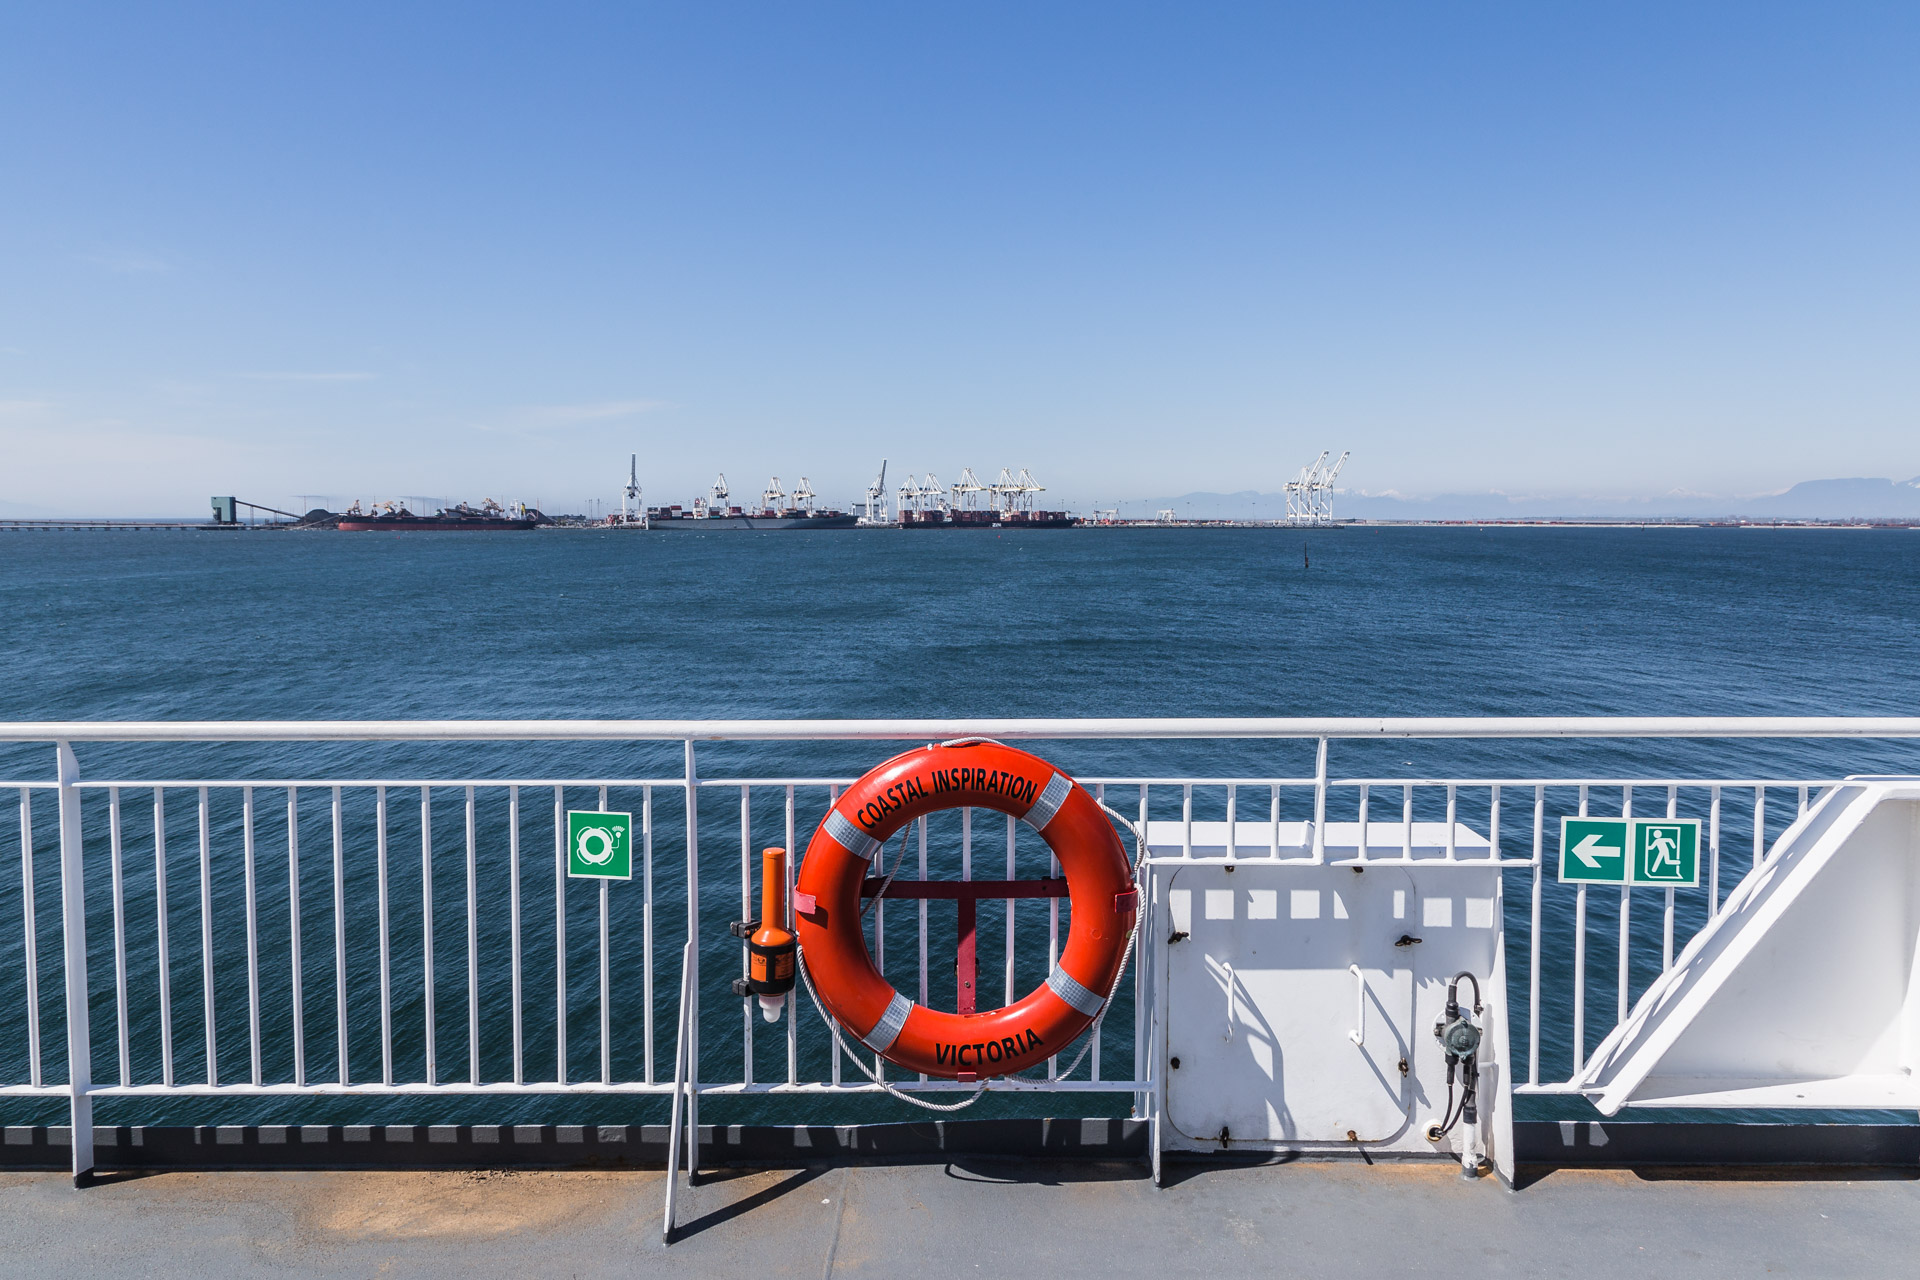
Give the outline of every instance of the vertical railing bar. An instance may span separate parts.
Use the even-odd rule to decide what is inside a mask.
[[[740,873],[742,912],[741,920],[750,922],[756,919],[756,909],[752,894],[751,867],[751,786],[744,783],[740,788]],[[743,1082],[753,1084],[753,1038],[756,1002],[751,995],[741,997],[741,1010],[743,1018]],[[741,979],[748,979],[751,974],[751,958],[748,940],[741,939]]]
[[[643,947],[643,988],[645,1000],[643,1012],[643,1050],[645,1057],[644,1080],[650,1084],[655,1082],[654,1042],[654,954],[653,820],[652,787],[648,786],[642,788],[643,889],[642,939]]]
[[[1710,861],[1709,882],[1710,892],[1709,905],[1709,919],[1717,918],[1720,908],[1721,809],[1722,790],[1717,784],[1710,789],[1709,840]]]
[[[918,959],[919,1005],[927,1008],[930,997],[929,952],[928,932],[929,922],[928,912],[929,908],[928,899],[923,896],[918,899],[917,909],[918,923]],[[928,876],[928,817],[923,815],[916,820],[918,840],[918,874],[923,884]],[[918,1077],[923,1084],[929,1079],[923,1071]]]
[[[569,1066],[567,1045],[568,995],[566,976],[566,918],[567,822],[563,787],[555,785],[554,790],[554,834],[555,918],[556,1080],[561,1085],[569,1082]]]
[[[1492,862],[1497,866],[1501,858],[1501,785],[1496,783],[1490,786],[1489,835],[1489,852]]]
[[[197,804],[199,851],[204,1037],[208,1086],[217,1086],[219,1078],[217,1052],[212,936],[210,809],[209,788],[198,787]]]
[[[1183,837],[1183,858],[1189,860],[1193,858],[1193,803],[1192,784],[1186,782],[1183,786],[1182,813]]]
[[[1577,1075],[1583,1067],[1585,1051],[1584,1039],[1586,939],[1587,931],[1587,885],[1583,882],[1577,885],[1575,903],[1575,945],[1573,983],[1572,1035],[1573,1041],[1573,1074]],[[1589,786],[1582,783],[1579,789],[1578,817],[1587,817],[1589,809]]]
[[[838,1038],[829,1034],[830,1082],[837,1087],[842,1081],[841,1047]],[[837,801],[839,787],[835,785],[829,787],[829,810]]]
[[[109,787],[109,823],[112,908],[114,932],[115,985],[116,1021],[119,1081],[122,1086],[132,1085],[128,1023],[122,829],[120,788]]]
[[[475,786],[468,785],[465,797],[466,904],[468,1007],[469,1082],[476,1085],[481,1082],[477,914],[477,822]]]
[[[1402,847],[1403,860],[1412,862],[1414,845],[1413,836],[1413,785],[1409,783],[1403,786]]]
[[[1317,745],[1316,762],[1313,845],[1313,862],[1317,865],[1325,862],[1325,843],[1324,832],[1327,798],[1329,739],[1320,738]]]
[[[250,1065],[251,1081],[254,1086],[262,1085],[260,987],[259,982],[253,787],[245,785],[242,789],[243,808],[243,879],[245,896]]]
[[[522,913],[522,898],[520,787],[513,785],[508,787],[509,821],[508,840],[509,870],[512,1054],[512,1078],[516,1085],[524,1084]]]
[[[694,740],[683,741],[687,831],[686,848],[686,871],[689,953],[692,976],[688,996],[687,1020],[689,1045],[687,1067],[688,1167],[690,1176],[697,1170],[699,1149],[698,1107],[701,1060],[699,1034],[700,995],[699,978],[700,946],[700,908],[698,866],[698,781]]]
[[[333,883],[337,1044],[338,1082],[343,1086],[350,1083],[350,1044],[348,1024],[348,998],[346,968],[345,900],[343,799],[341,786],[331,787],[331,816],[333,855]]]
[[[33,838],[30,788],[22,787],[19,791],[23,921],[30,1083],[33,1088],[43,1087],[40,1009],[37,946],[37,917],[33,861]]]
[[[785,917],[780,924],[791,932],[794,927],[792,899],[796,864],[799,860],[794,846],[796,831],[795,787],[790,784],[785,787],[784,806],[784,835],[788,856],[785,861]],[[797,991],[789,991],[785,999],[785,1009],[787,1064],[787,1081],[790,1086],[798,1083],[797,1047],[797,1019],[799,1007],[796,1002]],[[924,822],[923,818],[922,863],[924,867]],[[924,992],[924,954],[923,950],[923,988]],[[924,921],[924,899],[922,909]]]
[[[298,788],[290,785],[287,790],[290,970],[292,1002],[291,1023],[294,1065],[294,1083],[301,1088],[306,1085],[304,1033],[304,982],[301,928],[301,880],[299,854]]]
[[[1666,972],[1672,968],[1675,924],[1675,890],[1669,886],[1665,892],[1663,923],[1663,946],[1662,973]],[[1671,819],[1677,818],[1678,787],[1669,785],[1666,818]]]
[[[612,1084],[611,1045],[612,1035],[610,965],[609,897],[610,883],[607,878],[601,878],[598,885],[599,963],[599,1031],[602,1084]],[[602,785],[599,789],[599,812],[608,812],[608,786]],[[631,848],[628,849],[629,869],[631,865]]]
[[[1059,898],[1049,897],[1048,937],[1049,975],[1058,967],[1059,943]],[[1057,857],[1049,845],[1047,878],[1054,879],[1060,875]],[[1058,1054],[1049,1055],[1047,1066],[1049,1080],[1058,1079]],[[1105,809],[1104,783],[1096,783],[1093,789],[1095,800]]]
[[[1140,945],[1134,963],[1134,1081],[1143,1081],[1150,1055],[1149,1032],[1151,1009],[1149,972],[1156,949],[1150,945],[1154,940],[1151,936],[1157,925],[1156,904],[1144,899],[1140,905],[1138,936],[1147,942]],[[1144,782],[1139,785],[1138,813],[1140,834],[1144,840],[1149,835],[1150,786]],[[1278,854],[1279,791],[1276,784],[1272,800],[1274,857]],[[1147,1093],[1134,1094],[1133,1108],[1135,1116],[1147,1116]],[[1154,877],[1143,868],[1149,882],[1139,887],[1144,897],[1149,897]]]
[[[1536,785],[1535,795],[1532,860],[1533,874],[1530,910],[1529,957],[1529,1085],[1539,1084],[1540,986],[1541,967],[1540,961],[1544,850],[1545,787]]]
[[[1281,787],[1277,782],[1269,786],[1270,794],[1270,858],[1276,861],[1280,860],[1280,823]],[[1139,1078],[1137,1072],[1135,1078]]]
[[[382,1084],[393,1084],[390,911],[388,852],[388,816],[386,786],[376,786],[376,860],[378,899],[382,1071]]]
[[[1003,1008],[1015,1003],[1015,956],[1016,900],[1010,897],[1006,901],[1005,976],[1004,980],[1005,994]],[[1006,818],[1007,844],[1007,865],[1006,878],[1010,882],[1016,879],[1016,856],[1017,820],[1010,813]]]
[[[1632,850],[1633,787],[1625,784],[1622,788],[1622,817],[1628,819],[1629,847],[1623,850],[1623,858],[1627,860],[1622,872],[1629,880],[1622,884],[1620,892],[1619,935],[1617,969],[1617,1006],[1616,1025],[1625,1021],[1629,1005],[1631,941],[1630,927]]]
[[[1756,785],[1754,789],[1753,852],[1752,867],[1756,869],[1764,864],[1766,853],[1765,828],[1765,813],[1766,789],[1764,785]]]
[[[71,1171],[76,1189],[93,1180],[94,1132],[92,1112],[92,1048],[84,870],[84,834],[79,765],[68,741],[55,743],[59,826],[64,993],[65,1003]]]
[[[1449,862],[1457,861],[1457,784],[1449,783],[1446,788],[1446,837],[1444,859]]]
[[[1363,782],[1359,788],[1358,811],[1358,861],[1363,863],[1369,860],[1370,846],[1370,787]]]
[[[1804,817],[1808,809],[1809,789],[1807,785],[1803,784],[1798,787],[1798,800],[1797,817]]]
[[[1237,861],[1237,786],[1228,782],[1225,795],[1226,822],[1225,857],[1229,863]]]
[[[424,1041],[426,1083],[437,1084],[437,1067],[435,955],[431,825],[431,788],[423,785],[420,789],[421,823],[421,862],[423,941]]]
[[[173,1037],[170,979],[169,907],[168,903],[164,801],[164,789],[156,786],[153,791],[156,922],[156,949],[158,965],[158,987],[161,1048],[162,1083],[167,1087],[174,1086]]]

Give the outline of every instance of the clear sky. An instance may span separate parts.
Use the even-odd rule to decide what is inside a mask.
[[[1083,501],[1278,486],[1324,446],[1354,450],[1344,481],[1368,491],[1757,492],[1820,476],[1920,474],[1920,5],[1311,5],[404,4],[376,4],[25,4],[0,8],[0,504],[114,513],[201,512],[208,494],[539,498],[551,509],[616,495],[633,451],[650,501],[686,500],[724,469],[737,494],[806,473],[824,497],[852,498],[884,457],[919,472],[1030,466],[1055,497]]]

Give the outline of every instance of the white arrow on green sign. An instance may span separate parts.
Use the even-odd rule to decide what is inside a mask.
[[[1567,817],[1562,819],[1560,873],[1561,882],[1606,883],[1627,883],[1629,833],[1630,819]]]
[[[597,811],[568,811],[567,861],[569,877],[632,880],[632,814]]]

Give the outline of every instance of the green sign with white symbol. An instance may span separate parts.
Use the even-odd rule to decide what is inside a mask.
[[[1699,820],[1690,819],[1647,819],[1563,817],[1559,877],[1562,882],[1678,887],[1697,887],[1699,880]]]
[[[1632,883],[1639,885],[1697,887],[1699,883],[1699,821],[1684,819],[1635,819],[1634,824]]]
[[[569,877],[630,880],[632,876],[632,814],[595,811],[569,811],[567,854]]]
[[[1560,867],[1561,882],[1608,883],[1621,884],[1628,882],[1628,852],[1630,819],[1567,817],[1562,820]]]

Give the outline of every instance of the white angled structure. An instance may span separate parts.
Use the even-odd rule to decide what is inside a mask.
[[[1920,778],[1849,781],[1828,791],[1781,836],[1767,856],[1599,1048],[1578,1084],[1606,1115],[1630,1106],[1790,1108],[1920,1108],[1920,984],[1915,978],[1920,951]]]

